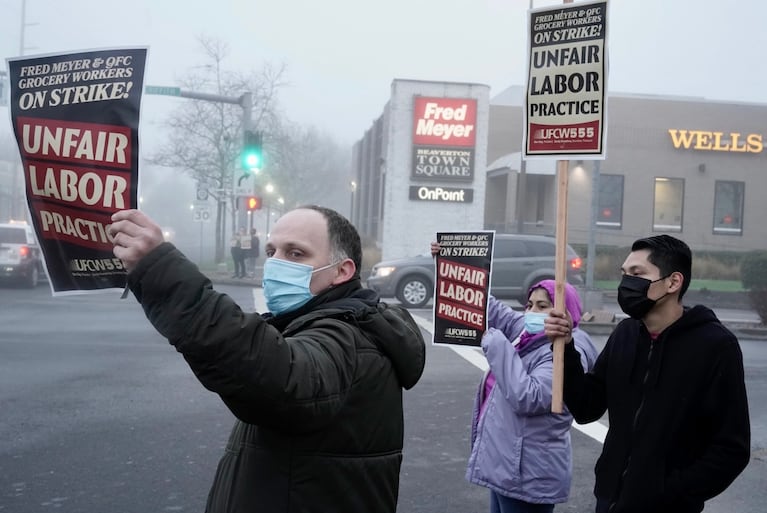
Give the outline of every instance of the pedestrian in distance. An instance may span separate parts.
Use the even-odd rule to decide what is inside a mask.
[[[249,276],[255,278],[255,274],[256,262],[260,254],[260,240],[258,236],[256,228],[252,228],[250,235],[250,248],[247,256],[248,256],[247,263],[248,261],[248,272]]]
[[[516,311],[493,296],[488,296],[487,329],[480,344],[490,367],[480,382],[474,404],[471,427],[471,450],[465,478],[470,482],[490,489],[490,513],[552,513],[556,504],[568,501],[572,474],[572,464],[570,430],[573,418],[568,412],[557,414],[551,413],[553,360],[550,341],[543,332],[543,320],[553,308],[556,281],[543,280],[530,287],[524,313]],[[578,328],[582,307],[578,293],[572,285],[565,284],[565,305],[573,321],[572,335],[581,352],[583,366],[589,369],[596,359],[598,352],[587,333]],[[431,247],[432,256],[439,252],[439,243],[433,242]]]
[[[618,290],[618,304],[629,317],[615,327],[591,372],[582,367],[580,349],[571,343],[566,344],[564,356],[564,402],[578,422],[594,422],[608,412],[609,428],[595,471],[596,513],[697,513],[703,510],[705,501],[724,491],[748,464],[750,453],[750,427],[742,355],[737,339],[705,305],[685,306],[682,299],[691,282],[692,252],[685,242],[668,235],[659,235],[636,240],[621,268],[622,277]],[[552,311],[545,323],[548,337],[569,336],[570,322],[564,312]]]
[[[417,325],[405,309],[381,302],[374,291],[361,287],[360,274],[362,254],[359,234],[347,219],[327,207],[305,206],[286,213],[276,223],[266,243],[263,285],[268,313],[246,313],[226,295],[214,291],[210,281],[174,245],[163,241],[161,228],[139,210],[115,212],[110,229],[115,254],[126,266],[128,285],[151,323],[183,356],[200,382],[208,389],[218,394],[237,419],[216,473],[206,506],[206,513],[251,512],[396,512],[404,433],[403,390],[415,386],[425,365],[425,344]]]
[[[251,237],[245,228],[240,228],[238,236],[239,240],[240,251],[238,255],[239,260],[237,266],[239,269],[238,278],[246,278],[248,275],[246,267],[246,263],[249,258],[251,251]]]
[[[239,233],[235,232],[230,240],[230,251],[234,267],[232,278],[239,278],[243,276],[245,268],[240,266],[243,261],[242,253],[241,240]]]

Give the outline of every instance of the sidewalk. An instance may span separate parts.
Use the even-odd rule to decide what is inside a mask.
[[[759,339],[767,339],[767,326],[763,326],[757,313],[747,305],[743,298],[727,300],[721,300],[698,292],[690,291],[685,296],[684,303],[689,306],[703,304],[712,309],[723,324],[740,338]],[[581,328],[591,335],[609,335],[617,323],[626,317],[617,303],[617,294],[607,290],[602,295],[601,309],[591,312],[594,316],[594,321],[581,321]],[[255,277],[241,278],[231,278],[231,273],[215,272],[207,273],[211,280],[217,284],[223,284],[256,287],[261,288],[262,267],[257,265]],[[504,299],[505,303],[518,311],[524,307],[516,300]],[[718,307],[715,303],[722,303],[725,307]],[[388,301],[397,301],[390,298],[384,298]]]
[[[760,317],[748,304],[747,298],[740,297],[727,300],[716,299],[713,295],[705,294],[695,291],[689,291],[682,300],[687,307],[702,304],[712,309],[722,323],[735,333],[738,337],[754,339],[767,339],[767,326],[762,326]],[[593,321],[581,321],[581,328],[593,335],[597,334],[602,335],[610,334],[616,323],[628,317],[622,311],[617,302],[617,294],[610,291],[602,294],[602,305],[599,311],[592,312],[595,317]],[[726,305],[721,307],[716,304]]]

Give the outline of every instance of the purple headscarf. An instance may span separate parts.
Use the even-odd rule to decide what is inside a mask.
[[[575,288],[570,283],[565,283],[565,307],[569,314],[572,320],[573,328],[577,327],[582,315],[582,308],[580,298]],[[543,288],[547,293],[552,303],[554,303],[555,299],[556,281],[548,279],[539,282],[532,286],[528,292],[528,299],[533,291],[539,288]],[[532,340],[545,335],[541,333],[537,334],[529,334],[524,330],[520,336],[520,340],[516,348],[520,350]]]

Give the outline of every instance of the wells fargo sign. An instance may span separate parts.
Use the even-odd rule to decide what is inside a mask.
[[[718,151],[748,153],[761,153],[764,147],[762,134],[748,134],[744,135],[740,133],[734,132],[729,133],[697,130],[690,130],[670,129],[668,130],[673,146],[677,149],[683,149],[705,151]]]

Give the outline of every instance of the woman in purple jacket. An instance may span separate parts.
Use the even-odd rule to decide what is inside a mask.
[[[572,469],[570,431],[572,416],[566,411],[562,414],[551,414],[553,357],[549,341],[543,332],[543,320],[554,306],[555,280],[543,280],[530,288],[524,315],[490,296],[488,308],[488,329],[482,340],[482,348],[489,364],[489,370],[482,379],[475,402],[472,424],[472,448],[466,475],[468,481],[489,488],[491,492],[490,513],[552,512],[555,504],[568,501]],[[569,284],[565,285],[565,306],[573,321],[573,339],[582,357],[583,369],[590,369],[599,355],[588,334],[577,328],[582,309],[577,291]]]

